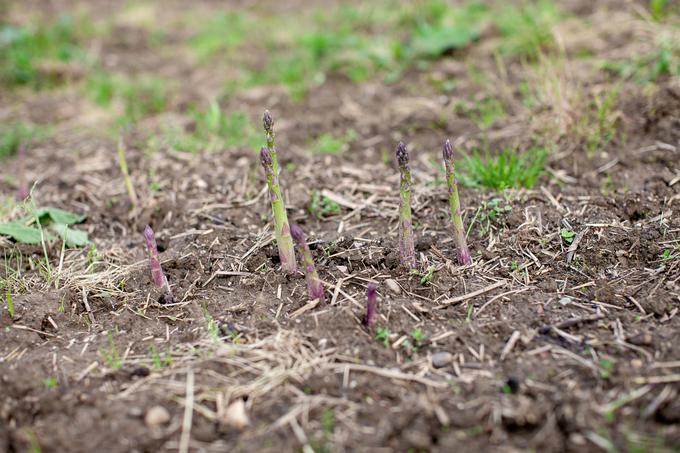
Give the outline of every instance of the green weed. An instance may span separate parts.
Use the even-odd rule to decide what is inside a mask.
[[[500,45],[500,50],[503,54],[533,59],[537,59],[541,52],[548,50],[554,46],[554,37],[551,28],[563,17],[556,3],[551,0],[539,0],[534,2],[526,2],[521,7],[509,6],[494,14],[494,22],[498,28],[503,39]]]
[[[560,235],[563,240],[568,244],[572,243],[576,235],[576,234],[573,230],[566,228],[562,228],[560,231]]]
[[[391,333],[389,329],[387,328],[380,327],[376,329],[375,339],[382,342],[385,348],[389,348],[390,346],[390,339]]]
[[[45,135],[44,129],[21,122],[15,122],[17,123],[0,124],[0,159],[6,158],[15,154],[22,143],[41,138]]]
[[[341,212],[340,206],[335,202],[327,197],[321,195],[320,191],[314,191],[308,207],[309,212],[318,219],[338,214]]]
[[[53,377],[47,377],[43,382],[46,388],[49,389],[53,389],[57,387],[58,385],[59,384],[57,379]]]
[[[505,200],[496,197],[488,201],[483,201],[476,211],[466,233],[466,236],[470,234],[475,223],[479,222],[481,227],[480,230],[483,236],[490,230],[492,224],[502,216],[506,214],[512,210],[512,206]]]
[[[6,296],[6,303],[11,320],[12,319],[14,319],[14,305],[12,296],[11,292],[7,289]]]
[[[203,24],[197,34],[190,39],[189,44],[193,51],[194,51],[200,62],[206,62],[217,55],[228,52],[234,49],[246,39],[248,31],[253,25],[247,16],[239,12],[233,12],[221,12]]]
[[[206,151],[214,151],[243,146],[256,150],[262,143],[261,134],[246,113],[240,112],[234,112],[228,115],[222,110],[217,102],[213,101],[206,111],[198,111],[194,113],[194,125],[192,133],[180,132],[175,134],[171,140],[174,148],[180,151],[191,152]],[[170,136],[174,133],[170,130]]]
[[[647,54],[636,56],[626,60],[608,61],[603,64],[602,68],[607,71],[615,74],[625,80],[631,79],[641,84],[653,83],[663,76],[680,76],[680,44],[676,43],[669,39],[658,43],[655,49]]]
[[[48,61],[68,62],[84,58],[84,53],[80,48],[77,41],[76,27],[72,18],[65,15],[60,17],[52,24],[42,24],[29,27],[21,27],[9,25],[0,25],[0,81],[9,85],[30,85],[36,88],[48,87],[56,84],[57,80],[40,72],[40,65]]]
[[[470,156],[461,163],[462,171],[460,177],[462,183],[469,187],[487,187],[492,189],[501,190],[509,188],[532,188],[544,171],[544,166],[549,152],[542,148],[532,148],[520,153],[517,149],[506,148],[493,158],[488,152],[483,158],[479,151]]]

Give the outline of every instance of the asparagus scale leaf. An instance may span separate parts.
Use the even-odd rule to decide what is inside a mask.
[[[291,232],[292,236],[295,241],[303,266],[307,284],[309,299],[314,300],[319,299],[320,303],[325,303],[325,298],[323,286],[318,276],[317,270],[303,231],[299,226],[295,224],[291,226]]]
[[[409,155],[406,146],[403,142],[399,142],[396,148],[396,156],[400,172],[400,196],[399,219],[399,245],[400,261],[402,265],[410,269],[416,269],[416,259],[412,224],[411,197],[411,173],[409,165]]]
[[[443,147],[443,157],[445,165],[446,177],[449,195],[449,204],[452,222],[454,230],[454,238],[457,246],[458,260],[461,265],[468,265],[472,263],[470,252],[468,248],[461,213],[460,200],[458,192],[458,186],[456,176],[452,144],[447,139]]]

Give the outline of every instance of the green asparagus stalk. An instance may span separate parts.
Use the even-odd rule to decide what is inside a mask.
[[[404,142],[399,142],[396,148],[396,156],[400,171],[400,196],[399,219],[399,247],[401,264],[410,269],[416,269],[416,261],[413,232],[412,227],[412,216],[410,200],[411,198],[411,174],[409,166],[409,155]]]
[[[291,226],[291,234],[297,246],[298,252],[301,258],[306,278],[308,293],[310,300],[314,300],[318,299],[320,303],[325,303],[325,298],[323,286],[320,280],[308,245],[307,245],[304,233],[300,227],[295,224]]]
[[[461,265],[467,265],[472,263],[470,252],[468,248],[461,213],[460,200],[459,198],[457,180],[455,174],[455,169],[452,144],[447,139],[443,147],[443,156],[446,172],[446,178],[449,194],[449,200],[451,219],[454,230],[454,238],[457,246],[458,260]]]
[[[296,272],[296,265],[295,254],[286,210],[279,182],[278,175],[275,170],[271,151],[266,147],[262,147],[260,154],[261,162],[264,169],[271,200],[272,209],[275,223],[275,233],[282,269],[286,272],[292,274]]]

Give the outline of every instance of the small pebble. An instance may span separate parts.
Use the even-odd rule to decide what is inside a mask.
[[[393,293],[397,295],[401,294],[401,289],[397,282],[393,279],[386,279],[384,282],[388,289]]]
[[[453,360],[453,356],[451,353],[443,351],[445,352],[438,352],[433,354],[431,359],[432,361],[432,366],[435,368],[441,368],[445,367],[450,364]]]
[[[168,411],[164,407],[160,406],[154,406],[148,410],[145,416],[145,422],[148,427],[157,427],[170,421],[170,415]]]
[[[237,399],[228,406],[220,420],[221,424],[241,430],[248,426],[250,422],[249,418],[246,412],[244,400],[240,399]]]

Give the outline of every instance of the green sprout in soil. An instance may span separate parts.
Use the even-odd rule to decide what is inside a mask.
[[[320,303],[325,303],[325,298],[323,285],[318,275],[314,261],[303,231],[298,225],[292,225],[290,229],[292,237],[297,247],[301,260],[306,279],[309,298],[311,300],[319,300]]]
[[[377,285],[372,282],[368,284],[367,291],[367,299],[366,312],[364,320],[364,325],[369,331],[373,331],[375,324],[377,320]]]
[[[112,369],[121,369],[123,364],[123,360],[121,358],[114,340],[113,335],[110,331],[108,334],[108,340],[109,346],[108,350],[100,350],[100,353],[105,363]]]
[[[390,346],[390,338],[391,334],[390,329],[381,327],[376,329],[375,339],[382,342],[385,348],[389,348]]]
[[[576,234],[573,230],[566,228],[562,228],[560,231],[560,235],[565,242],[569,244],[571,244],[575,238]]]
[[[406,146],[403,142],[399,142],[396,148],[396,156],[400,172],[400,196],[399,219],[399,245],[400,261],[402,265],[409,269],[416,269],[416,259],[412,223],[411,200],[411,172],[409,166],[409,155]]]
[[[6,303],[11,320],[12,319],[14,319],[14,305],[12,295],[9,289],[6,293]]]
[[[58,385],[58,381],[56,378],[52,377],[48,377],[43,381],[44,385],[47,389],[53,389],[57,387]]]
[[[449,195],[449,204],[451,219],[454,230],[454,239],[456,243],[458,254],[458,260],[461,265],[468,265],[472,263],[470,252],[467,245],[464,226],[461,214],[460,200],[458,192],[458,183],[456,178],[452,144],[447,139],[443,147],[443,155],[446,171],[446,178]]]
[[[124,141],[122,135],[119,138],[117,152],[118,150],[118,161],[121,172],[123,174],[125,186],[132,206],[134,209],[138,204],[138,198],[131,178],[129,172],[125,152],[125,146]]]
[[[162,303],[167,304],[175,303],[175,300],[167,279],[161,267],[154,231],[148,224],[144,230],[144,235],[147,247],[152,278],[156,287],[164,292],[161,297]]]
[[[271,203],[275,224],[275,234],[281,263],[283,271],[290,274],[295,273],[296,269],[295,250],[294,252],[293,241],[281,189],[279,184],[278,171],[278,165],[275,164],[275,153],[266,147],[262,147],[260,154],[260,158],[265,174],[270,195]]]

